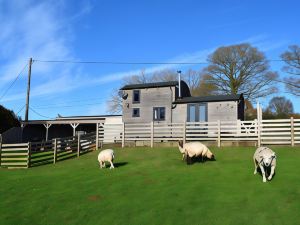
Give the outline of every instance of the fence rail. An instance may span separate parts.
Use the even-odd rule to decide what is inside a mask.
[[[38,142],[34,142],[14,144],[0,144],[0,167],[17,168],[27,168],[46,164],[53,163],[75,157],[79,157],[81,155],[96,149],[96,132],[84,135],[68,137],[64,138],[59,138],[47,141]]]
[[[118,124],[106,124],[99,127],[98,139],[104,143],[122,143],[123,148],[129,142],[145,141],[153,147],[155,142],[161,142],[182,140],[187,141],[215,141],[219,147],[223,141],[246,141],[257,142],[257,146],[273,144],[276,145],[293,145],[300,144],[300,119],[292,119],[266,120],[236,121],[195,122],[175,123],[157,123],[153,122],[149,123],[133,124],[126,124],[122,123]]]

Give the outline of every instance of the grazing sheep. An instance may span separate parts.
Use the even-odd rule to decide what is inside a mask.
[[[201,157],[202,161],[204,156],[205,157],[209,159],[214,159],[214,155],[213,154],[205,145],[200,142],[192,142],[184,144],[182,143],[184,142],[180,141],[178,143],[179,151],[183,154],[182,161],[185,157],[187,159],[187,163],[189,163],[190,159],[194,157]]]
[[[266,147],[259,147],[255,152],[253,158],[254,163],[255,167],[254,174],[258,173],[257,172],[257,168],[259,165],[263,178],[263,182],[266,182],[266,175],[268,180],[271,180],[274,174],[275,169],[276,165],[276,157],[275,152],[270,149]],[[269,170],[271,170],[270,175],[268,174],[269,172]]]
[[[98,160],[100,164],[100,168],[106,167],[105,166],[105,161],[108,161],[109,162],[111,166],[110,165],[110,169],[113,169],[114,167],[113,163],[114,157],[114,151],[111,149],[105,149],[107,150],[103,150],[99,153],[98,158]]]

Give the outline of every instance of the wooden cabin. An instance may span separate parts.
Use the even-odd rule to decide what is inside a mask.
[[[176,81],[151,83],[126,85],[121,88],[123,101],[122,103],[123,113],[122,120],[126,123],[148,123],[154,121],[158,122],[171,123],[194,122],[207,121],[207,122],[220,120],[223,121],[234,121],[238,119],[243,120],[244,118],[244,101],[243,94],[233,95],[198,96],[191,96],[191,95],[188,85],[182,79],[180,82]]]

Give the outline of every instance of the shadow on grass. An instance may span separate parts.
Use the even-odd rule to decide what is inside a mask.
[[[191,157],[187,156],[186,160],[185,160],[187,164],[187,165],[191,165],[195,163],[204,163],[208,161],[213,162],[217,161],[216,160],[215,158],[211,159],[199,157]]]
[[[125,166],[129,163],[127,162],[116,162],[118,163],[113,163],[115,168],[121,167],[124,166]],[[109,168],[110,167],[110,163],[106,163],[106,164],[105,168]]]

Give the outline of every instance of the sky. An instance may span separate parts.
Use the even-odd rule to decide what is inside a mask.
[[[142,69],[148,74],[165,69],[186,71],[190,69],[200,70],[204,65],[123,65],[101,64],[47,63],[38,60],[95,61],[158,62],[205,62],[209,54],[221,46],[243,43],[249,43],[265,53],[267,59],[280,59],[280,54],[293,44],[300,45],[299,28],[300,16],[299,12],[300,2],[289,0],[282,1],[276,0],[226,0],[194,1],[190,0],[140,1],[91,0],[79,1],[64,0],[52,1],[38,1],[0,0],[0,104],[12,110],[24,119],[28,66],[28,61],[31,56],[35,60],[32,66],[29,119],[47,119],[54,118],[59,114],[63,116],[107,115],[107,101],[114,92],[122,86],[124,77],[138,74]],[[300,113],[300,100],[287,93],[281,85],[279,92],[258,100],[265,108],[269,100],[275,96],[284,96],[292,101],[296,112]],[[271,62],[271,70],[276,71],[283,77],[288,76],[282,70],[283,62]]]

